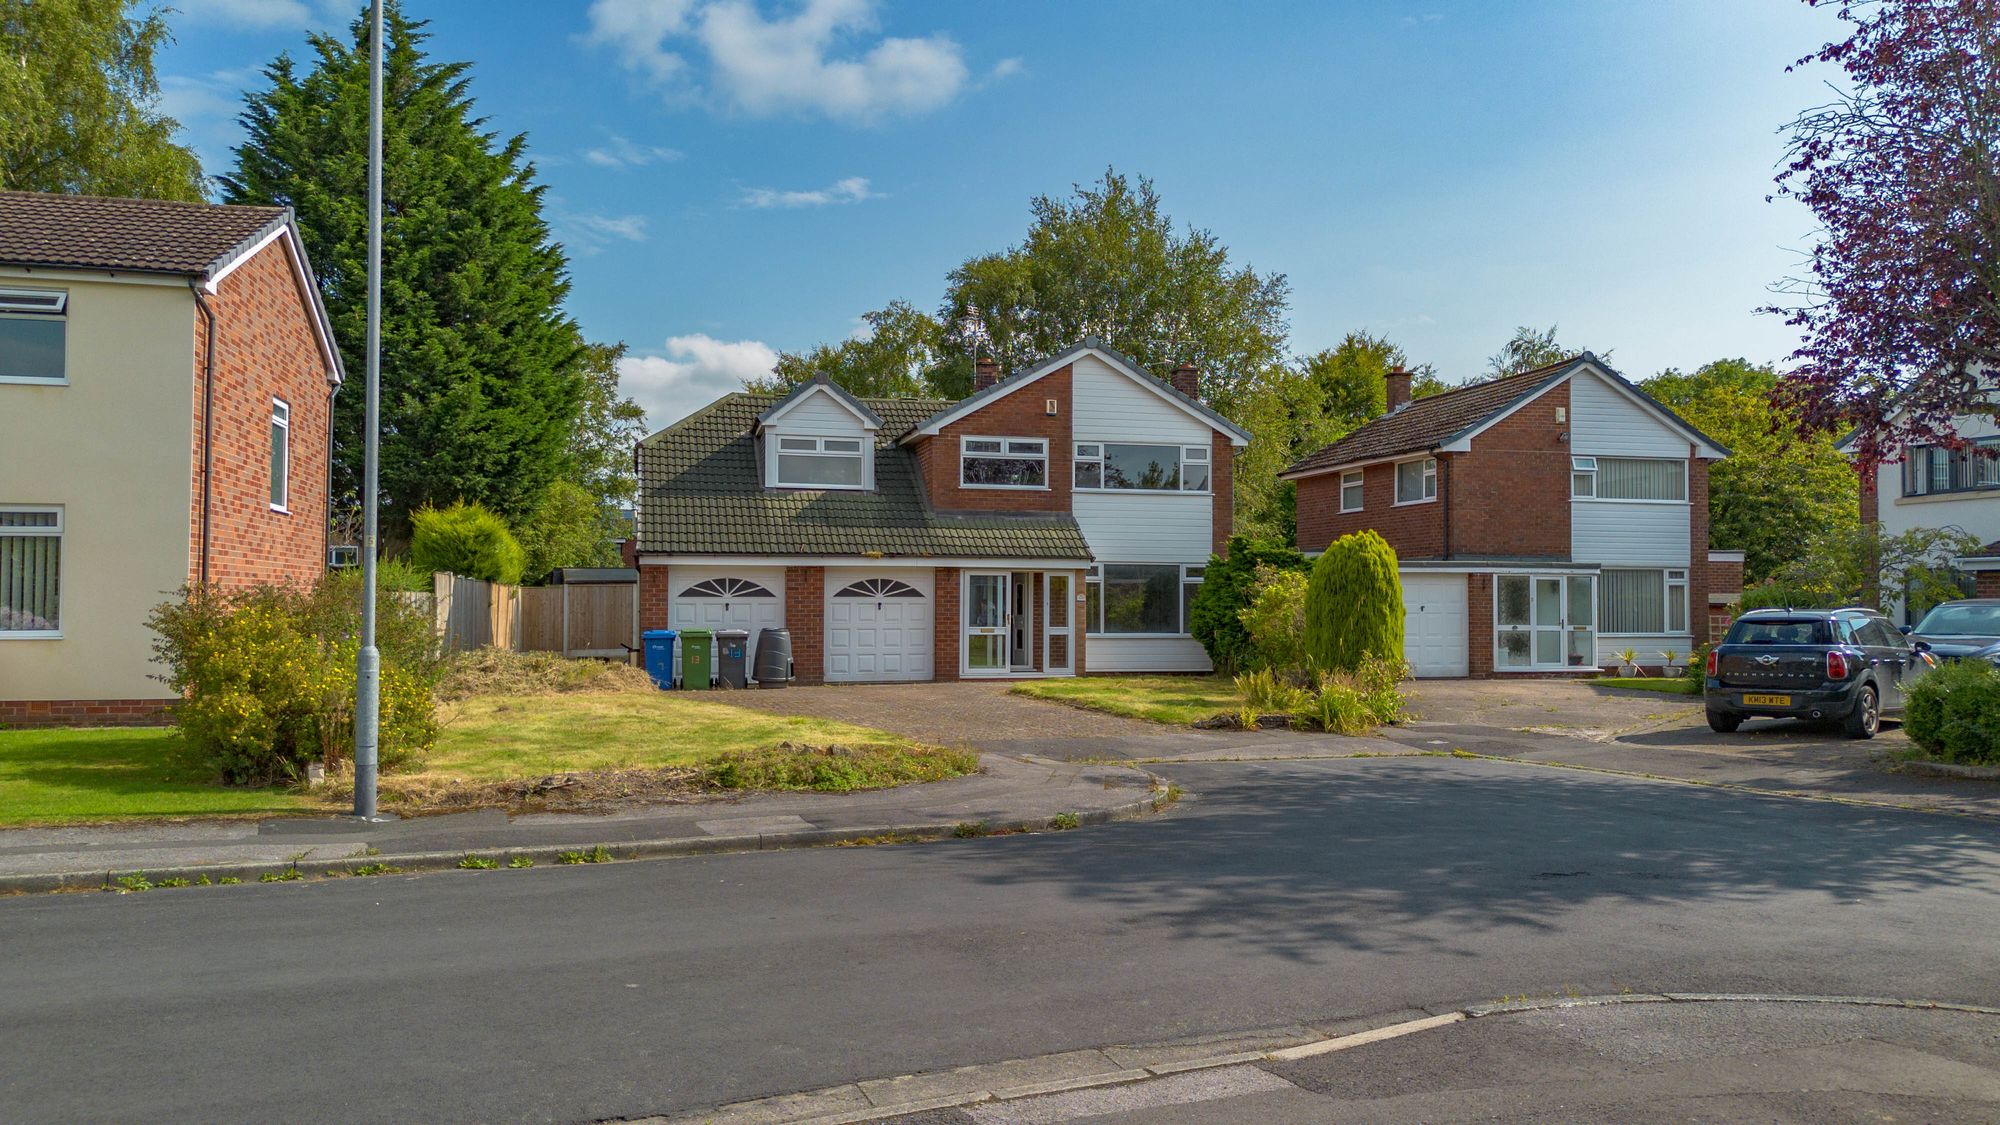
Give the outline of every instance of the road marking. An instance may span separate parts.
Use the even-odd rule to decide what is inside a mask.
[[[1378,1042],[1459,1022],[1467,1018],[1465,1011],[1453,1011],[1444,1014],[1270,1052],[1265,1056],[1272,1061],[1293,1061]]]
[[[1048,1125],[1107,1114],[1198,1103],[1283,1090],[1297,1090],[1294,1084],[1253,1066],[1241,1065],[1175,1075],[1142,1083],[1067,1092],[1004,1102],[992,1102],[964,1107],[962,1111],[978,1125]]]

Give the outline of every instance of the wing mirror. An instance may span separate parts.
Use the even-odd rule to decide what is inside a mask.
[[[1927,641],[1921,640],[1916,640],[1913,645],[1914,652],[1930,652],[1933,646]]]
[[[1899,628],[1899,630],[1902,634],[1907,636],[1913,633],[1913,627],[1909,625],[1904,625]]]

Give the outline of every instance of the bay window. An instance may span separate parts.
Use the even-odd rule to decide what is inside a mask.
[[[1123,490],[1207,492],[1211,481],[1211,459],[1209,446],[1086,442],[1074,446],[1073,485],[1078,490]]]
[[[1621,569],[1605,568],[1600,575],[1600,622],[1603,633],[1618,635],[1676,635],[1688,632],[1688,572],[1682,569]]]
[[[961,484],[967,487],[990,488],[1021,488],[1044,489],[1048,486],[1048,443],[1044,438],[963,437],[961,441]]]
[[[60,637],[60,578],[63,529],[63,510],[55,507],[0,507],[0,638]]]
[[[781,487],[849,489],[862,489],[865,481],[864,458],[867,454],[867,442],[860,438],[779,436],[774,486]]]

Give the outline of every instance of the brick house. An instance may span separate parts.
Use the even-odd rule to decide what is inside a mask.
[[[1183,366],[1164,381],[1093,338],[1002,380],[991,361],[980,362],[973,393],[962,401],[858,398],[822,378],[783,395],[731,393],[639,443],[639,532],[627,555],[639,568],[643,627],[738,627],[750,632],[753,647],[762,628],[788,627],[798,683],[1071,676],[1090,671],[1196,671],[1210,668],[1204,650],[1189,634],[1185,611],[1211,553],[1221,549],[1230,532],[1233,462],[1249,435],[1197,401],[1196,371]]]
[[[172,694],[154,676],[147,612],[183,586],[311,581],[325,568],[331,397],[341,381],[341,361],[288,209],[0,192],[0,723],[89,723],[156,718]]]
[[[1993,419],[1962,416],[1953,420],[1951,440],[1904,447],[1861,476],[1860,517],[1864,525],[1877,524],[1883,536],[1897,536],[1919,529],[1951,530],[1976,536],[1986,546],[1955,561],[1965,578],[1966,593],[1981,597],[2000,597],[2000,424]],[[1900,624],[1914,625],[1921,612],[1912,614],[1900,590],[1881,590],[1882,610]],[[1854,451],[1850,436],[1837,446],[1851,455]]]
[[[1593,673],[1616,667],[1616,652],[1633,648],[1644,665],[1659,667],[1666,651],[1684,655],[1708,639],[1741,587],[1742,555],[1708,547],[1707,465],[1728,453],[1589,353],[1545,367],[1412,400],[1409,373],[1389,375],[1388,413],[1291,466],[1280,475],[1297,483],[1298,547],[1316,553],[1342,535],[1373,528],[1398,552],[1406,610],[1406,657],[1420,677]]]

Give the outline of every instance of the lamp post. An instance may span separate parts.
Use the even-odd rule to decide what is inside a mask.
[[[369,162],[368,167],[365,416],[364,472],[363,485],[364,524],[362,550],[362,637],[358,655],[354,729],[354,817],[365,820],[377,819],[380,657],[376,644],[380,401],[380,318],[382,211],[383,0],[372,0],[370,7]]]

